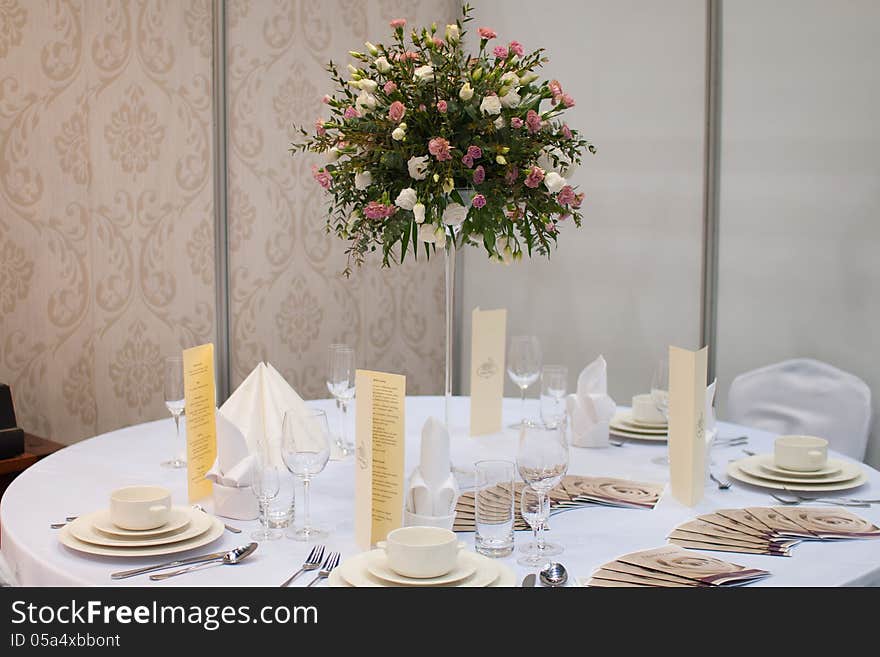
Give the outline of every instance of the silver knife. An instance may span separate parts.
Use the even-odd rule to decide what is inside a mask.
[[[213,559],[221,558],[230,550],[223,550],[218,552],[185,559],[171,561],[157,565],[130,570],[117,572],[111,574],[111,578],[115,580],[127,578],[159,570],[209,561]]]
[[[534,573],[530,573],[524,578],[522,582],[521,587],[528,588],[533,588],[535,584],[536,579],[536,575]]]

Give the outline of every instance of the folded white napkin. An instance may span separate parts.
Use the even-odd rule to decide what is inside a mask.
[[[245,437],[239,429],[225,417],[222,410],[217,409],[216,416],[217,458],[205,477],[213,482],[214,512],[218,515],[229,518],[244,520],[250,520],[258,517],[258,504],[250,488],[251,475],[256,457],[250,453]]]
[[[571,425],[572,444],[583,447],[601,447],[609,445],[609,423],[616,411],[616,403],[607,393],[607,363],[602,355],[585,367],[578,378],[576,393],[567,396],[566,403]]]
[[[432,416],[425,423],[422,431],[420,463],[411,475],[406,497],[406,511],[423,516],[448,516],[453,514],[459,491],[454,477],[451,471],[449,433],[444,424]]]
[[[308,408],[302,399],[275,368],[269,364],[261,362],[232,394],[220,409],[224,417],[237,427],[245,439],[249,453],[253,453],[264,444],[271,463],[281,470],[285,468],[281,453],[281,429],[284,412],[295,410],[304,421],[308,416]],[[335,445],[331,445],[331,459],[338,459],[343,456]]]

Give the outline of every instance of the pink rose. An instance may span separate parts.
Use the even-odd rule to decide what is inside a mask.
[[[518,178],[519,172],[517,167],[512,167],[505,173],[505,182],[508,186],[512,186]]]
[[[324,127],[322,118],[317,118],[314,124],[316,132],[319,136],[323,136],[326,134],[326,130]]]
[[[497,36],[496,32],[489,28],[482,27],[478,29],[478,33],[481,38],[486,40],[496,38]]]
[[[426,111],[426,107],[425,104],[420,104],[419,107],[419,111],[423,112]]]
[[[481,194],[477,194],[472,201],[472,206],[478,209],[484,207],[486,204],[486,198]]]
[[[573,136],[571,131],[567,124],[563,124],[562,129],[562,133],[565,138],[569,140],[572,139]]]
[[[482,156],[482,151],[480,147],[474,145],[470,145],[467,150],[467,156],[474,160],[480,159]]]
[[[405,107],[402,102],[398,101],[394,101],[389,108],[388,115],[389,119],[390,119],[396,123],[399,123],[402,119],[405,113]]]
[[[324,190],[328,190],[330,188],[332,181],[332,177],[326,170],[322,169],[318,170],[317,166],[312,165],[312,174],[314,179]]]
[[[406,24],[406,19],[399,18],[401,19],[395,19],[390,22],[390,26],[394,29],[402,29]]]
[[[355,108],[351,106],[345,109],[344,116],[345,119],[350,119],[357,118],[360,116],[359,112]]]
[[[529,110],[527,114],[526,123],[530,132],[532,133],[536,133],[540,131],[542,126],[542,122],[540,116],[533,110]]]
[[[493,49],[493,53],[497,59],[506,59],[508,56],[508,49],[504,46],[497,46]]]
[[[441,137],[435,137],[429,141],[428,146],[429,153],[434,156],[439,161],[451,160],[450,147],[449,142],[445,139]]]
[[[383,87],[383,90],[386,95],[390,95],[394,93],[398,88],[395,82],[391,81],[387,81]]]
[[[521,128],[524,124],[524,122],[519,117],[515,117],[510,120],[510,123],[512,127],[517,129]]]
[[[533,166],[528,175],[525,181],[525,186],[532,188],[537,188],[544,178],[544,171],[537,166]]]
[[[448,108],[448,106],[447,101],[443,100],[439,100],[437,104],[437,108],[440,113],[446,113]]]
[[[562,205],[571,205],[575,198],[575,194],[573,188],[569,185],[565,185],[559,192],[557,196],[557,202]]]
[[[469,168],[473,168],[474,164],[474,160],[466,154],[461,158],[461,162],[467,167]]]
[[[474,170],[473,178],[474,184],[482,184],[485,180],[486,173],[484,167],[481,165]]]
[[[567,94],[563,94],[561,97],[561,102],[566,108],[570,108],[575,106],[575,100],[571,96]]]
[[[524,48],[519,42],[515,41],[511,41],[509,45],[509,50],[521,58],[524,54]]]

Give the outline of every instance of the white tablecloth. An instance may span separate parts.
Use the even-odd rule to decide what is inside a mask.
[[[218,566],[160,583],[152,583],[144,576],[116,582],[108,577],[112,571],[156,563],[166,559],[114,559],[84,556],[62,547],[48,524],[105,507],[111,490],[120,486],[141,483],[161,484],[173,490],[175,504],[186,504],[185,472],[165,470],[158,465],[172,451],[173,423],[168,419],[119,430],[70,446],[42,460],[18,477],[8,489],[0,506],[1,550],[20,585],[172,585],[276,586],[298,569],[309,547],[285,538],[261,544],[253,556],[239,566]],[[765,491],[736,482],[728,492],[707,486],[705,498],[696,509],[682,506],[667,493],[653,511],[591,507],[571,511],[552,517],[550,539],[566,547],[560,559],[574,576],[587,576],[596,567],[626,552],[663,545],[671,528],[697,515],[725,507],[767,506],[776,504]],[[838,542],[807,542],[795,547],[791,558],[727,553],[712,553],[745,566],[769,569],[773,575],[755,586],[807,586],[880,585],[880,541],[842,541]],[[327,547],[349,556],[358,552],[353,540],[353,460],[330,462],[312,484],[312,518],[334,528]],[[631,443],[621,448],[590,449],[572,448],[570,473],[624,477],[646,481],[667,481],[668,470],[650,461],[665,451],[665,444]],[[455,464],[466,465],[483,458],[516,458],[516,432],[478,438],[468,437],[469,398],[454,399],[453,454]],[[443,416],[443,400],[437,397],[413,397],[406,399],[407,473],[418,461],[420,429],[428,415]],[[772,450],[773,435],[719,422],[720,436],[749,435],[748,449],[759,452]],[[221,539],[197,552],[216,551],[246,543],[257,522],[229,521],[247,531],[237,536],[226,531]],[[870,482],[856,491],[862,497],[880,498],[880,473],[864,465]],[[714,471],[722,472],[729,459],[742,457],[741,447],[713,450]],[[505,425],[518,419],[519,400],[505,400]],[[852,510],[880,525],[880,505]],[[333,402],[312,402],[331,411],[331,422],[339,421]],[[504,560],[522,577],[529,571],[516,565],[514,555]],[[517,543],[528,541],[530,533],[516,532]],[[462,534],[463,540],[473,544],[473,534]],[[303,576],[297,583],[303,586],[310,578]],[[536,401],[529,408],[536,413]]]

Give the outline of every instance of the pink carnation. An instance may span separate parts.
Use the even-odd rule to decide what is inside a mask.
[[[478,209],[484,207],[486,204],[486,198],[481,194],[477,194],[472,201],[472,206]]]
[[[344,114],[344,118],[347,119],[358,118],[360,115],[356,108],[350,106],[345,110]]]
[[[448,106],[447,101],[443,100],[439,100],[437,104],[437,108],[440,113],[446,113],[448,108]]]
[[[573,188],[569,185],[565,185],[559,192],[557,196],[557,202],[563,205],[570,205],[575,199],[575,194]]]
[[[398,88],[395,82],[391,81],[387,81],[383,87],[383,90],[386,95],[390,95],[394,93]]]
[[[326,130],[323,125],[324,123],[321,118],[317,118],[314,124],[316,132],[319,136],[323,136],[326,134]]]
[[[434,156],[439,161],[451,160],[450,147],[449,142],[445,139],[441,137],[435,137],[429,141],[428,146],[429,153]]]
[[[473,178],[474,184],[482,184],[485,180],[486,173],[484,167],[481,165],[474,170]]]
[[[402,29],[406,24],[406,19],[399,18],[394,20],[390,21],[390,26],[394,29]]]
[[[331,96],[330,96],[326,94],[322,97],[322,103],[327,104],[329,104],[331,100]]]
[[[370,201],[364,209],[364,215],[368,218],[373,220],[386,218],[392,215],[396,212],[396,207],[391,205],[385,205],[376,201]]]
[[[559,81],[554,79],[548,85],[550,91],[555,101],[556,97],[561,96],[563,93],[561,85]]]
[[[524,54],[524,48],[519,42],[515,41],[511,41],[509,45],[509,50],[521,58]]]
[[[482,27],[478,29],[478,33],[481,38],[486,40],[496,38],[497,36],[496,32],[489,28]]]
[[[505,182],[508,186],[512,186],[518,178],[519,172],[518,167],[512,167],[505,173]]]
[[[567,94],[563,94],[561,97],[561,102],[566,108],[570,108],[575,106],[575,100],[571,96]]]
[[[569,140],[572,139],[573,136],[571,131],[567,124],[563,124],[562,128],[561,130],[564,137]]]
[[[402,119],[405,113],[405,107],[402,102],[398,101],[394,101],[389,107],[388,116],[393,122],[399,123]]]
[[[332,177],[326,170],[322,169],[319,170],[316,165],[312,165],[312,174],[314,179],[323,189],[327,190],[330,188],[332,181]]]
[[[497,46],[493,49],[493,53],[497,59],[506,59],[508,56],[508,49],[504,46]]]
[[[532,133],[536,133],[540,131],[542,126],[542,122],[540,116],[533,110],[529,110],[527,114],[526,123],[530,132]]]
[[[574,200],[571,204],[572,209],[579,209],[584,199],[584,193],[580,193],[575,196]]]
[[[437,37],[433,37],[432,41],[435,47],[440,48],[444,45],[444,42],[441,38]]]
[[[543,180],[545,175],[543,170],[537,166],[533,166],[528,175],[525,181],[525,186],[532,188],[537,188]]]
[[[511,126],[516,129],[521,128],[524,124],[521,118],[517,117],[513,117],[510,121]]]
[[[548,233],[552,234],[556,234],[558,229],[557,228],[556,224],[551,223],[545,226],[545,228]]]

